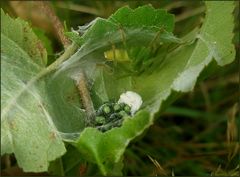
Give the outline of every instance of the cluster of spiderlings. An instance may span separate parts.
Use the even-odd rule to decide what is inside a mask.
[[[101,106],[99,108],[96,112],[95,125],[99,130],[104,132],[114,127],[120,127],[122,123],[124,117],[132,115],[131,114],[131,107],[124,103],[116,103],[108,102],[106,103],[105,103]]]

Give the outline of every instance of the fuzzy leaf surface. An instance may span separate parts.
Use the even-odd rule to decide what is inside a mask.
[[[45,87],[46,83],[44,79],[33,83],[33,78],[34,78],[45,69],[46,59],[47,54],[45,49],[28,24],[20,19],[13,19],[6,14],[1,9],[1,93],[1,155],[7,153],[14,153],[19,166],[25,171],[38,172],[47,171],[49,162],[64,154],[65,150],[64,144],[57,132],[57,130],[48,111],[48,105],[51,103],[48,101]]]

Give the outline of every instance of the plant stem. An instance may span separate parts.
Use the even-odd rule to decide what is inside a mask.
[[[61,63],[67,59],[72,55],[73,55],[76,50],[77,50],[78,46],[77,44],[73,42],[70,46],[66,48],[65,52],[53,63],[46,68],[47,69],[47,73],[52,71],[59,67]]]
[[[61,176],[65,176],[63,165],[62,159],[61,156],[59,160],[60,172]]]
[[[207,112],[211,112],[212,109],[211,104],[212,106],[210,99],[208,91],[207,85],[202,82],[200,84],[201,93],[202,92],[205,103],[206,110]]]
[[[11,155],[7,154],[5,156],[5,161],[6,169],[10,168],[11,166],[11,161],[10,156]]]
[[[86,127],[87,126],[92,126],[94,121],[95,115],[95,111],[90,95],[87,84],[86,77],[84,72],[80,72],[78,76],[77,85],[80,95],[83,105],[86,111],[87,116],[85,120]]]
[[[39,3],[42,8],[43,12],[47,14],[51,23],[52,24],[54,29],[57,34],[58,37],[60,41],[63,45],[65,49],[69,46],[71,42],[70,41],[64,34],[64,28],[61,22],[50,5],[50,3],[46,1],[40,1],[36,3]]]
[[[72,10],[74,11],[86,13],[98,16],[101,16],[101,14],[97,8],[90,7],[82,5],[77,4],[70,2],[69,1],[67,5],[65,2],[58,1],[57,3],[56,1],[56,5],[61,8]]]
[[[196,8],[185,12],[179,15],[175,18],[175,22],[179,22],[193,16],[198,15],[204,12],[205,11],[205,7],[203,5],[202,7]]]
[[[5,106],[2,111],[2,118],[4,118],[6,114],[10,111],[11,111],[12,105],[13,107],[16,103],[16,99],[17,99],[26,91],[27,91],[30,86],[31,86],[44,76],[49,73],[53,71],[58,68],[63,61],[67,59],[74,53],[78,46],[76,45],[78,44],[73,43],[73,44],[69,46],[66,50],[56,61],[46,68],[45,68],[28,82],[16,95],[13,99],[9,101],[8,105]]]

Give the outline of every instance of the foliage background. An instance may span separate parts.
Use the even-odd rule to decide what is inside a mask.
[[[184,95],[173,104],[160,116],[152,127],[137,141],[130,144],[125,154],[124,161],[124,175],[139,175],[143,176],[150,175],[200,175],[237,175],[239,170],[239,150],[237,144],[233,142],[229,143],[228,134],[233,136],[232,141],[237,141],[239,136],[235,131],[240,124],[239,115],[239,107],[238,103],[240,94],[239,89],[239,24],[236,19],[234,43],[237,51],[236,60],[223,68],[219,68],[213,72],[210,69],[211,77],[198,83],[193,92]],[[127,5],[134,8],[144,4],[151,4],[156,8],[165,8],[171,13],[175,14],[176,23],[174,33],[179,37],[200,24],[204,13],[204,7],[201,1],[196,2],[188,1],[172,1],[168,0],[162,1],[83,1],[72,0],[74,1],[53,1],[52,5],[57,15],[65,25],[66,29],[70,30],[70,26],[76,29],[78,25],[83,25],[89,22],[98,16],[106,18],[114,12],[120,7]],[[11,15],[20,17],[30,22],[34,28],[36,33],[43,42],[48,51],[50,60],[49,64],[57,58],[57,53],[63,50],[52,26],[44,15],[41,15],[41,9],[35,8],[28,2],[18,2],[11,1],[2,3],[3,9]],[[3,175],[36,175],[31,173],[23,173],[17,166],[16,161],[13,155],[7,156],[5,155],[1,157],[1,170]],[[74,159],[75,163],[72,168],[65,172],[65,175],[84,175],[86,166],[79,161]],[[235,17],[239,19],[239,3],[236,2]],[[72,155],[68,152],[62,159],[67,159]],[[68,147],[69,152],[73,151],[71,146]],[[37,175],[47,175],[49,174],[43,173]],[[66,161],[64,163],[74,163]]]

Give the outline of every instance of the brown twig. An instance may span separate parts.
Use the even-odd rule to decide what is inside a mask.
[[[89,91],[87,86],[86,77],[84,73],[85,72],[80,72],[77,78],[77,86],[80,94],[81,100],[86,111],[87,118],[86,116],[85,122],[86,126],[91,126],[93,123],[95,116],[95,112],[92,100],[91,99]]]
[[[57,34],[58,38],[63,45],[65,49],[66,48],[71,44],[69,43],[71,43],[69,39],[64,35],[64,27],[59,19],[56,15],[49,2],[45,1],[39,1],[35,3],[39,3],[44,13],[48,15],[50,22],[51,20],[51,24],[52,24],[54,29]]]
[[[83,105],[86,111],[87,116],[85,121],[86,125],[87,126],[91,126],[93,122],[93,120],[95,116],[95,112],[94,108],[89,92],[87,84],[86,79],[84,72],[80,72],[78,77],[77,80],[77,85],[80,95]],[[64,34],[64,28],[61,22],[51,7],[49,2],[43,1],[42,1],[38,3],[40,3],[44,12],[47,14],[48,14],[50,20],[53,25],[54,28],[57,33],[58,36],[65,49],[68,45],[69,47],[70,42],[66,36]]]

